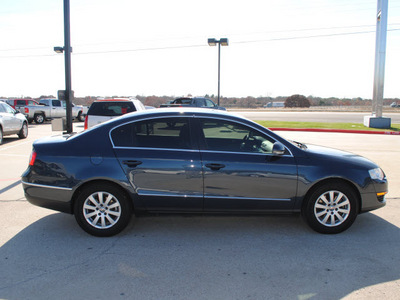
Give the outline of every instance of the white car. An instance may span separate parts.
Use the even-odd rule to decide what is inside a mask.
[[[107,99],[97,100],[91,104],[86,116],[84,128],[88,129],[96,125],[117,117],[127,113],[144,110],[146,109],[142,102],[137,99],[115,98],[111,99]]]
[[[0,144],[2,144],[4,136],[10,135],[17,134],[20,139],[25,139],[28,135],[28,122],[23,114],[15,110],[8,104],[0,100]]]

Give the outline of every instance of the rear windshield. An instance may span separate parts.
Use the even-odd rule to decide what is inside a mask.
[[[119,116],[127,113],[136,111],[136,109],[133,103],[131,102],[120,102],[114,101],[112,102],[93,102],[89,109],[88,114],[88,115],[107,116]]]

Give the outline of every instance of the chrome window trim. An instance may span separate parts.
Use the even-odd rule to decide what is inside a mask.
[[[282,155],[274,155],[273,153],[269,153],[251,152],[238,152],[230,151],[208,150],[200,150],[201,152],[214,153],[218,153],[235,154],[239,154],[244,155],[242,154],[251,155],[258,155],[267,156],[271,156],[276,157],[274,156],[281,157],[293,157],[293,156],[288,149],[290,154]]]
[[[30,186],[45,188],[54,189],[69,191],[70,191],[74,190],[72,188],[68,188],[62,187],[52,186],[40,184],[29,183],[24,181],[21,182],[24,184]]]
[[[196,151],[214,152],[223,153],[242,154],[246,153],[247,154],[257,154],[275,156],[271,153],[266,153],[244,152],[231,152],[227,151],[207,150],[190,149],[172,148],[158,148],[136,147],[127,147],[115,146],[115,145],[111,136],[113,130],[131,123],[134,123],[146,120],[169,118],[205,118],[213,120],[217,120],[214,118],[216,117],[199,114],[195,113],[188,115],[178,115],[149,117],[148,116],[139,118],[135,120],[128,121],[112,128],[109,132],[109,138],[114,149],[145,149],[160,150],[160,149],[164,150],[177,151],[175,150],[184,151]],[[268,137],[276,142],[280,142],[266,133],[262,132],[257,128],[251,125],[247,124],[235,119],[233,120],[222,115],[218,115],[218,119],[241,124],[241,125],[249,127],[256,131],[268,136]],[[294,157],[292,151],[285,145],[283,145],[290,155],[282,155],[282,157]],[[239,116],[234,116],[232,117],[242,118]]]
[[[135,150],[133,149],[142,150],[155,150],[172,151],[176,151],[193,152],[200,152],[200,150],[196,149],[190,149],[172,148],[160,148],[142,147],[130,147],[116,146],[112,148],[115,149],[126,149]]]

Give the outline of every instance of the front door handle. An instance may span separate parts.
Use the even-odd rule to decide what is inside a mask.
[[[143,163],[141,161],[131,160],[126,160],[128,161],[123,161],[123,164],[128,165],[126,166],[131,167],[133,168]]]
[[[211,169],[212,170],[218,170],[224,168],[225,166],[224,164],[210,163],[212,164],[207,164],[205,165],[206,167]]]

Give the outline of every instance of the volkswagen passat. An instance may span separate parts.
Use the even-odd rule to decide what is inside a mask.
[[[22,181],[26,199],[33,204],[58,211],[74,214],[79,225],[88,233],[98,236],[110,236],[121,232],[127,225],[132,215],[147,212],[234,213],[265,213],[278,212],[301,213],[311,228],[322,233],[339,233],[350,227],[359,213],[383,207],[388,186],[385,174],[376,164],[361,156],[337,150],[285,140],[273,132],[249,120],[225,112],[201,109],[158,109],[127,114],[78,134],[58,136],[41,139],[34,142],[29,166],[22,176]]]

